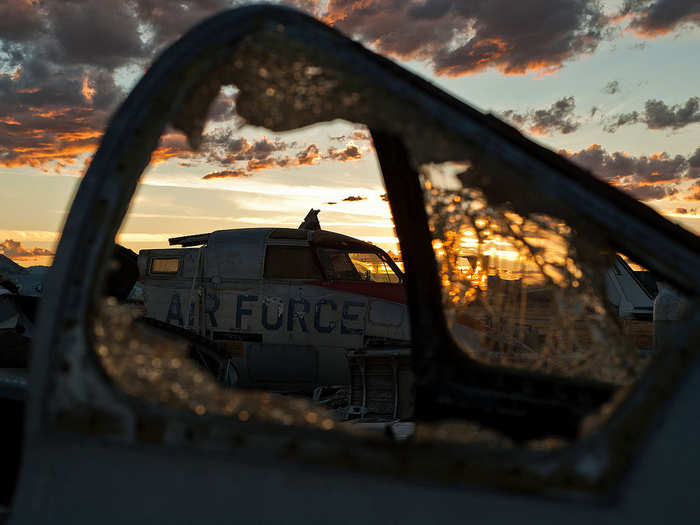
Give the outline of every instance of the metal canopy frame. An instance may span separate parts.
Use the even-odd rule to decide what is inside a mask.
[[[307,16],[287,8],[260,6],[226,11],[196,26],[157,59],[113,117],[75,198],[64,228],[41,309],[32,361],[23,468],[13,510],[16,523],[47,519],[47,508],[55,512],[49,519],[72,517],[117,521],[127,508],[134,510],[169,499],[170,506],[157,515],[172,524],[192,516],[188,506],[202,504],[201,521],[229,515],[228,501],[208,501],[205,471],[221,484],[224,471],[237,481],[240,496],[234,505],[243,518],[257,516],[248,482],[266,486],[297,514],[306,509],[289,495],[308,496],[320,475],[345,487],[359,475],[366,486],[357,493],[357,501],[371,501],[370,489],[397,502],[412,494],[435,506],[434,517],[455,509],[470,512],[460,501],[509,502],[521,522],[566,516],[588,521],[592,514],[548,501],[527,519],[521,514],[538,500],[519,500],[505,491],[485,495],[466,488],[455,495],[455,489],[387,480],[386,475],[513,488],[556,495],[584,489],[614,503],[611,507],[596,507],[596,516],[632,518],[641,514],[621,498],[621,482],[633,456],[638,458],[635,479],[660,468],[655,455],[658,443],[679,446],[689,442],[675,424],[659,424],[661,408],[672,409],[691,433],[699,428],[688,401],[700,391],[700,369],[695,359],[700,339],[700,239],[488,115],[484,115],[414,75]],[[457,445],[434,447],[395,446],[307,429],[228,421],[218,417],[199,417],[131,399],[111,386],[92,353],[89,324],[114,239],[142,173],[167,123],[180,124],[199,85],[250,35],[269,30],[332,57],[347,76],[362,75],[363,81],[394,94],[431,124],[510,165],[509,183],[535,185],[554,215],[574,210],[608,242],[690,295],[692,318],[678,333],[678,347],[664,353],[606,425],[566,449],[554,451],[493,450]],[[413,365],[418,378],[417,409],[419,417],[463,413],[515,434],[524,420],[493,417],[479,406],[491,382],[505,376],[519,388],[536,394],[520,406],[544,428],[567,429],[587,409],[610,396],[605,386],[481,366],[461,354],[448,332],[440,303],[440,289],[418,177],[396,123],[368,122],[383,172],[405,263],[413,340]],[[306,510],[318,518],[352,494],[329,490],[316,509]],[[166,488],[153,485],[170,479],[182,467],[192,476]],[[122,514],[103,512],[118,485]],[[404,510],[378,511],[375,516],[417,516],[408,501]],[[682,472],[700,471],[700,458],[696,453],[687,456]],[[657,430],[646,456],[638,452],[653,425]],[[291,490],[277,473],[298,475],[299,485]],[[632,481],[636,494],[650,498],[648,486]],[[514,519],[504,509],[493,509],[497,522]],[[363,515],[345,506],[341,521]],[[91,463],[71,470],[68,461],[82,458]],[[110,479],[90,480],[107,468],[113,469]],[[264,515],[284,516],[275,509],[267,508]],[[136,517],[153,520],[152,509]],[[216,463],[200,454],[215,451]],[[172,450],[179,451],[169,461],[161,461]],[[70,498],[81,502],[80,508],[70,506]],[[474,504],[481,517],[488,509]],[[670,393],[685,385],[676,399]]]

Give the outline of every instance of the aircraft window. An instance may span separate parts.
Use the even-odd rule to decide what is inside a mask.
[[[151,260],[150,274],[176,274],[179,269],[179,258],[155,258]]]
[[[388,283],[397,283],[401,281],[385,260],[375,253],[349,252],[348,255],[349,259],[362,276],[363,280],[368,280],[373,282]]]
[[[277,279],[322,279],[321,273],[314,259],[313,253],[311,247],[297,246],[268,246],[266,253],[264,275],[265,278]]]
[[[320,248],[318,252],[328,278],[334,280],[367,281],[385,283],[399,283],[400,279],[384,259],[374,252],[348,252],[343,250],[324,248]]]

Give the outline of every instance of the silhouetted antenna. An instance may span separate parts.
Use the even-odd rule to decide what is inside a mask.
[[[307,214],[302,223],[300,224],[299,229],[311,230],[315,231],[321,229],[320,223],[318,219],[318,214],[321,210],[317,209],[312,208]]]

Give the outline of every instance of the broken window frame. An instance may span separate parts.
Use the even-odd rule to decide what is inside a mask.
[[[602,494],[615,487],[636,450],[632,445],[678,385],[682,371],[695,361],[700,321],[700,239],[552,152],[533,143],[492,116],[482,114],[392,62],[369,51],[321,23],[292,10],[267,6],[242,8],[217,15],[194,28],[159,57],[113,117],[75,197],[62,234],[40,314],[31,371],[31,401],[24,440],[30,444],[51,441],[57,430],[125,443],[163,443],[167,434],[171,446],[206,448],[214,441],[228,444],[242,433],[279,451],[289,450],[301,435],[312,447],[295,448],[294,460],[383,473],[396,470],[397,460],[410,476],[531,490],[585,490]],[[409,109],[405,119],[418,119],[426,130],[440,128],[440,140],[468,141],[478,152],[498,157],[510,171],[503,174],[516,187],[537,186],[540,202],[557,217],[574,210],[611,244],[685,292],[691,299],[692,322],[678,333],[678,347],[663,353],[607,423],[562,451],[491,451],[468,446],[413,448],[397,457],[382,440],[359,440],[339,434],[332,438],[317,429],[292,428],[183,413],[128,397],[109,383],[92,351],[91,320],[114,241],[142,173],[167,123],[183,129],[195,145],[205,120],[201,112],[219,91],[219,84],[210,77],[230,57],[247,36],[264,31],[307,47],[334,64],[348,78],[354,77],[393,94]],[[367,116],[388,193],[403,256],[410,311],[418,418],[435,419],[461,411],[473,416],[485,386],[508,378],[541,399],[558,399],[574,405],[586,404],[576,397],[587,388],[573,381],[477,365],[461,352],[448,332],[440,299],[440,285],[428,227],[418,173],[407,152],[400,122],[373,121]],[[25,448],[24,495],[29,509],[32,479],[43,468],[29,446]],[[546,426],[549,413],[529,406],[533,417]],[[195,439],[202,424],[213,430],[202,440]],[[170,426],[192,430],[170,433]],[[336,457],[352,457],[350,462],[338,462]],[[255,445],[240,445],[251,453]]]

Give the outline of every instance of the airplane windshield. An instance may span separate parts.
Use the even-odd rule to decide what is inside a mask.
[[[317,251],[325,271],[329,279],[336,280],[366,281],[382,283],[399,283],[400,279],[388,262],[376,252],[349,252],[345,250],[322,248]]]

